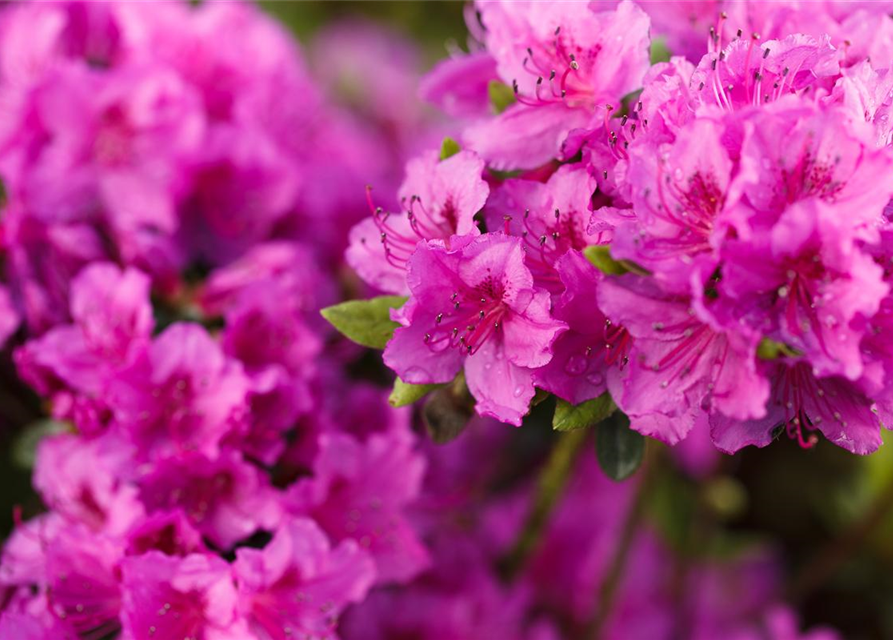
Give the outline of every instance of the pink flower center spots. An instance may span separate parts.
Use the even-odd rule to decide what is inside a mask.
[[[565,363],[564,370],[567,375],[577,377],[586,377],[593,385],[600,385],[604,383],[604,365],[612,366],[616,364],[622,370],[629,361],[629,354],[632,344],[632,338],[625,328],[606,319],[601,341],[595,341],[581,352],[571,355]]]
[[[251,599],[250,622],[264,631],[264,637],[273,640],[295,640],[303,638],[324,638],[332,636],[337,624],[335,605],[332,601],[315,602],[313,595],[304,590],[303,580],[296,568],[289,568],[282,577],[265,592],[257,594]]]
[[[141,603],[144,610],[140,612],[139,619],[140,628],[136,629],[135,639],[161,639],[204,640],[205,636],[204,629],[206,622],[204,613],[205,605],[203,594],[196,591],[184,593],[163,587],[163,597],[155,600],[162,603],[154,611],[150,609],[149,603]]]
[[[561,287],[561,281],[555,270],[555,265],[558,259],[570,250],[582,250],[588,244],[581,231],[575,223],[574,218],[578,216],[577,212],[563,213],[556,208],[553,214],[532,217],[528,208],[523,215],[522,246],[525,251],[525,263],[539,282]],[[504,232],[509,235],[509,225],[512,220],[512,216],[504,216]]]
[[[519,103],[529,106],[539,106],[563,103],[571,107],[593,107],[594,92],[592,87],[587,84],[586,79],[589,75],[577,73],[582,69],[592,69],[601,50],[601,45],[586,49],[574,44],[567,38],[563,36],[560,27],[556,29],[554,39],[546,43],[539,43],[527,48],[527,54],[522,63],[525,72],[535,79],[533,93],[526,95],[522,94],[517,79],[511,80],[516,99]]]
[[[786,206],[803,199],[811,197],[816,197],[822,200],[833,202],[847,182],[835,178],[835,167],[840,163],[840,158],[835,158],[831,161],[819,161],[814,153],[809,148],[812,137],[811,134],[793,167],[786,167],[781,164],[776,168],[777,173],[774,188],[772,208],[782,209]]]
[[[371,187],[366,186],[367,204],[372,212],[372,217],[380,233],[379,239],[383,247],[386,259],[391,265],[404,270],[409,259],[419,242],[431,239],[447,239],[456,232],[458,221],[456,207],[452,197],[448,197],[441,207],[437,208],[422,202],[421,198],[416,195],[402,201],[406,225],[395,223],[392,219],[393,215],[374,205],[371,194]],[[367,240],[364,236],[360,241],[366,246]]]
[[[89,567],[69,567],[67,571],[57,577],[48,590],[48,598],[51,610],[56,617],[63,621],[83,640],[99,640],[117,631],[120,627],[118,616],[120,605],[120,596],[118,586],[113,577],[97,570],[91,563]],[[89,560],[85,557],[82,562]]]
[[[801,447],[810,448],[817,443],[818,437],[814,432],[825,419],[822,414],[829,416],[844,426],[847,424],[832,404],[838,393],[834,390],[827,391],[812,374],[807,364],[799,363],[785,369],[777,386],[774,403],[782,407],[784,418],[783,425],[789,437],[796,440]]]
[[[721,376],[725,366],[729,350],[728,341],[718,341],[719,336],[706,325],[693,319],[669,326],[657,321],[651,324],[655,332],[679,335],[667,352],[662,354],[653,361],[647,364],[653,371],[662,373],[664,377],[659,386],[663,389],[668,388],[672,382],[685,379],[698,368],[709,367],[709,379],[715,381]],[[707,383],[708,391],[713,392],[714,383]],[[705,362],[708,358],[713,362]]]
[[[470,355],[474,355],[493,334],[500,330],[504,318],[510,310],[504,301],[506,291],[504,284],[495,280],[491,276],[474,287],[461,292],[454,292],[445,306],[435,317],[434,325],[424,337],[424,341],[433,351],[441,351],[450,348],[459,348],[464,350]]]
[[[110,166],[120,166],[125,164],[131,159],[132,147],[131,142],[134,132],[125,112],[121,107],[116,105],[109,108],[102,114],[99,126],[93,146],[94,157],[99,164]]]
[[[672,259],[690,259],[694,256],[711,250],[710,239],[716,216],[724,208],[725,197],[714,175],[697,171],[685,181],[681,169],[676,169],[672,175],[665,173],[665,167],[661,162],[657,178],[657,192],[659,204],[655,206],[651,204],[646,191],[649,213],[656,218],[680,228],[679,234],[673,237],[657,237],[649,239],[649,251],[655,258]]]
[[[786,283],[777,288],[777,302],[783,313],[783,319],[788,331],[792,336],[801,337],[807,332],[813,331],[823,349],[825,348],[823,336],[817,311],[821,301],[819,290],[822,283],[827,283],[831,279],[817,255],[811,254],[788,262],[786,270]],[[838,321],[829,314],[824,321],[828,327],[833,327]]]

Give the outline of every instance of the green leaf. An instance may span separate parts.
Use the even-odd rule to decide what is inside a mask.
[[[440,160],[443,161],[457,154],[461,151],[460,145],[453,139],[449,137],[445,137],[442,143],[440,154]]]
[[[645,440],[643,436],[630,428],[629,420],[623,413],[616,413],[614,419],[606,421],[600,424],[596,432],[596,451],[598,462],[606,475],[616,481],[621,481],[631,476],[638,468],[643,460],[645,448]]]
[[[773,360],[783,356],[792,357],[799,357],[802,353],[786,344],[772,340],[764,337],[760,342],[757,348],[757,355],[760,359]]]
[[[622,263],[613,259],[610,254],[610,245],[589,245],[583,250],[583,254],[590,263],[598,269],[607,275],[621,275],[629,271]]]
[[[664,38],[657,37],[653,39],[651,43],[650,54],[650,61],[652,65],[661,62],[665,62],[669,61],[671,57],[671,53]]]
[[[567,431],[594,426],[609,416],[617,408],[607,392],[596,398],[584,402],[578,405],[574,405],[558,397],[553,418],[553,429],[557,431]]]
[[[37,450],[41,441],[46,437],[65,432],[70,430],[69,424],[51,419],[45,419],[27,425],[11,446],[11,457],[15,465],[23,469],[33,469],[36,460]]]
[[[397,378],[389,398],[390,405],[396,408],[407,406],[414,403],[432,391],[445,385],[442,384],[411,384],[403,382],[401,379]]]
[[[383,349],[391,338],[394,330],[399,325],[390,319],[390,310],[401,307],[408,298],[401,296],[381,296],[368,300],[354,300],[341,303],[321,310],[321,315],[341,333],[354,342],[367,347],[378,349]]]
[[[510,106],[516,102],[514,91],[509,85],[492,79],[488,84],[488,93],[491,104],[496,114],[500,114]]]

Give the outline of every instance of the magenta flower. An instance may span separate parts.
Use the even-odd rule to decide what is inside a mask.
[[[351,244],[345,255],[347,261],[365,281],[379,289],[391,293],[403,293],[407,292],[406,277],[407,263],[420,242],[437,239],[447,241],[454,235],[465,235],[478,233],[473,217],[484,206],[490,189],[481,177],[484,166],[483,161],[471,152],[464,151],[444,160],[439,160],[437,151],[429,151],[407,164],[405,181],[400,189],[399,195],[403,211],[399,214],[386,213],[372,204],[371,195],[369,200],[373,215],[351,229]]]
[[[93,263],[83,269],[71,283],[70,310],[73,324],[58,326],[19,349],[15,355],[20,375],[41,393],[48,395],[66,391],[84,395],[98,403],[102,402],[100,397],[118,371],[129,364],[148,346],[154,323],[149,297],[150,281],[144,274],[134,269],[121,270],[111,263]],[[81,425],[85,428],[99,425]]]
[[[649,66],[649,19],[633,2],[624,1],[613,10],[597,11],[598,7],[585,3],[545,3],[481,2],[478,7],[486,31],[485,42],[487,49],[496,60],[499,78],[515,87],[517,102],[496,118],[484,121],[466,130],[465,141],[495,169],[533,168],[559,156],[564,139],[572,129],[587,127],[603,119],[605,103],[618,106],[622,97],[641,86],[642,79]]]
[[[404,435],[372,435],[362,444],[349,435],[336,433],[320,436],[318,454],[314,463],[314,477],[299,481],[289,489],[284,500],[285,507],[293,513],[312,517],[333,541],[354,540],[374,558],[378,583],[408,582],[428,565],[428,554],[403,512],[407,506],[418,494],[425,466],[424,459],[412,449],[412,440]]]
[[[409,262],[408,282],[412,295],[401,313],[402,327],[397,328],[384,353],[384,360],[406,383],[449,383],[464,366],[468,386],[477,401],[477,413],[518,425],[534,394],[531,370],[550,362],[552,342],[567,327],[549,315],[550,298],[548,292],[535,286],[533,276],[524,263],[524,251],[520,239],[492,233],[475,238],[453,238],[450,250],[437,241],[421,245]]]
[[[300,638],[335,637],[335,626],[342,611],[349,604],[362,601],[374,581],[375,565],[369,555],[352,540],[344,540],[333,549],[323,531],[311,520],[303,518],[286,519],[263,550],[245,548],[237,550],[233,568],[239,596],[239,609],[249,628],[259,640],[282,640],[292,637]]]
[[[164,460],[155,464],[151,471],[139,480],[141,499],[149,512],[182,510],[193,524],[209,541],[222,550],[230,549],[235,543],[247,538],[259,529],[271,530],[280,519],[278,496],[260,470],[247,463],[236,452],[225,452],[215,459],[209,459],[196,454]]]
[[[169,556],[185,556],[194,553],[204,553],[206,549],[200,532],[196,529],[182,510],[177,509],[169,511],[158,511],[142,519],[126,533],[126,555],[130,556],[143,554],[151,550],[159,551]]]
[[[879,409],[856,384],[842,377],[816,378],[808,364],[802,362],[777,362],[767,367],[766,375],[771,379],[771,390],[764,418],[746,421],[736,420],[719,415],[710,415],[711,433],[714,443],[722,452],[733,453],[744,446],[753,445],[761,447],[767,445],[782,431],[805,448],[813,446],[818,440],[817,431],[821,433],[831,442],[854,453],[863,455],[875,451],[882,443]],[[888,402],[884,411],[885,416],[891,415]]]
[[[690,419],[652,421],[656,418],[685,416],[702,408],[744,418],[759,418],[765,415],[765,404],[769,391],[768,383],[757,368],[756,353],[759,335],[724,329],[703,319],[689,297],[663,291],[651,280],[629,274],[604,280],[598,288],[599,305],[611,321],[625,327],[634,338],[622,394],[615,402],[630,416],[632,426],[643,433],[674,444],[685,436],[693,425]]]
[[[195,451],[211,456],[216,456],[222,438],[243,424],[248,381],[239,363],[228,359],[206,331],[198,325],[179,323],[173,325],[154,340],[145,355],[121,373],[110,386],[108,400],[118,430],[136,446],[140,458],[153,459]]]
[[[533,274],[536,285],[556,293],[561,291],[562,283],[556,271],[556,262],[571,249],[581,250],[588,245],[598,243],[598,236],[588,232],[592,198],[596,188],[596,182],[581,165],[564,165],[548,178],[547,183],[518,179],[506,180],[493,194],[487,204],[486,212],[488,228],[494,231],[502,229],[508,234],[522,237],[525,254],[525,263]]]
[[[712,120],[698,119],[679,130],[675,142],[655,148],[649,144],[635,145],[630,149],[627,178],[635,214],[635,219],[622,225],[616,230],[611,252],[615,257],[630,260],[653,272],[662,285],[675,291],[690,291],[692,271],[710,273],[718,261],[716,246],[723,238],[728,224],[723,221],[723,211],[736,205],[736,198],[729,191],[732,168],[732,160],[722,141],[723,127]]]
[[[557,337],[553,345],[553,357],[550,362],[534,371],[533,378],[536,385],[574,404],[598,397],[610,387],[618,386],[621,371],[627,363],[632,340],[628,332],[607,319],[598,306],[595,294],[605,277],[578,252],[570,251],[559,260],[556,267],[565,289],[555,304],[553,314],[556,319],[567,323],[569,329]]]
[[[722,251],[723,262],[717,309],[723,309],[733,324],[742,320],[771,338],[787,344],[806,355],[818,375],[842,375],[854,381],[862,375],[864,364],[859,344],[866,332],[866,321],[876,313],[889,288],[882,278],[882,269],[863,248],[865,242],[877,243],[885,206],[893,190],[883,177],[889,174],[893,160],[885,151],[873,150],[847,129],[841,112],[788,103],[754,114],[752,120],[746,121],[740,173],[735,184],[752,208],[740,208],[739,238],[728,240]]]
[[[249,636],[236,614],[237,596],[230,568],[224,560],[212,555],[193,554],[182,558],[167,556],[155,550],[142,555],[128,558],[121,563],[122,585],[122,640],[155,640],[159,638],[202,638],[206,640],[243,640]]]

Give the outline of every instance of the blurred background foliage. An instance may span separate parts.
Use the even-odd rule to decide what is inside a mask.
[[[893,638],[893,447],[888,433],[887,447],[863,459],[825,442],[806,452],[784,437],[766,449],[751,449],[723,458],[718,468],[708,478],[692,478],[672,463],[662,464],[648,502],[647,517],[681,554],[722,553],[748,541],[761,540],[776,548],[786,568],[787,599],[798,606],[806,624],[832,624],[851,640],[881,640]],[[446,55],[451,43],[467,47],[462,2],[361,2],[348,0],[311,2],[267,1],[260,4],[290,28],[303,43],[310,43],[318,29],[342,19],[370,19],[405,35],[421,49],[425,70]],[[16,379],[8,352],[0,363],[0,404],[13,429],[0,429],[0,447],[7,459],[0,467],[0,538],[10,531],[17,509],[29,516],[42,508],[31,486],[29,458],[38,435],[52,429],[37,398]],[[527,468],[554,440],[547,415],[515,433],[513,461]],[[648,446],[662,450],[664,446],[651,441]],[[413,94],[394,99],[417,100]],[[30,435],[22,436],[26,424]]]

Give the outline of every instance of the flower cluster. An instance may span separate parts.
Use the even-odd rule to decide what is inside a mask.
[[[461,148],[423,155],[408,164],[397,211],[389,213],[372,205],[373,215],[353,229],[346,259],[371,286],[409,298],[392,316],[399,325],[384,351],[383,361],[407,384],[442,385],[462,371],[479,414],[519,426],[540,388],[575,406],[608,393],[637,431],[675,445],[694,428],[709,429],[717,449],[731,453],[747,445],[764,446],[783,432],[806,448],[823,438],[857,454],[872,453],[881,443],[880,427],[891,420],[892,225],[888,205],[893,195],[890,110],[893,27],[888,3],[803,3],[734,3],[728,14],[716,2],[635,4],[621,3],[478,3],[470,27],[478,42],[473,52],[440,63],[422,84],[424,95],[461,119]],[[651,65],[652,36],[660,36],[678,56]]]
[[[429,556],[406,512],[418,494],[425,465],[405,413],[388,408],[384,391],[350,380],[345,370],[355,350],[322,348],[332,336],[316,311],[337,298],[337,275],[349,228],[363,217],[364,178],[389,183],[410,145],[390,144],[379,112],[335,104],[336,67],[317,79],[286,31],[250,3],[207,3],[19,3],[0,10],[0,170],[5,188],[0,338],[9,345],[18,374],[41,398],[52,427],[37,449],[33,483],[48,510],[16,525],[0,560],[0,637],[10,640],[126,639],[132,640],[332,638],[344,607],[363,600],[373,586],[409,581],[429,564]],[[392,41],[388,34],[343,24],[320,37],[319,48],[350,33],[355,47]],[[414,82],[413,49],[380,50],[380,64],[395,61],[394,84]],[[364,147],[366,161],[382,158],[377,172],[349,162]],[[411,127],[428,128],[418,111]]]

